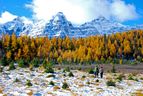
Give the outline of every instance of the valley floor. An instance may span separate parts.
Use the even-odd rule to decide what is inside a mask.
[[[52,73],[46,73],[41,69],[36,69],[32,70],[32,71],[27,68],[17,68],[17,69],[9,71],[6,71],[6,69],[1,73],[0,74],[0,96],[31,96],[29,95],[38,96],[143,96],[143,74],[132,74],[134,79],[135,80],[128,80],[129,73],[124,74],[125,78],[124,79],[120,81],[116,79],[122,73],[105,73],[103,79],[100,78],[96,78],[92,74],[88,74],[88,72],[81,71],[75,70],[71,70],[71,71],[74,75],[74,77],[70,77],[68,76],[69,72],[63,72],[62,68],[61,70],[55,69],[56,70],[55,73],[51,74]],[[116,86],[107,86],[106,82],[110,80],[114,80],[116,82]],[[62,88],[63,82],[67,82],[69,88],[65,89]],[[27,86],[27,84],[26,83],[29,79],[32,84],[32,86]],[[50,85],[49,84],[50,80],[54,82],[54,86]],[[97,83],[97,79],[100,81],[98,82]]]

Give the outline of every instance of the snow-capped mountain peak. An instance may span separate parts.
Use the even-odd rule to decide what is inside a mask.
[[[62,12],[58,12],[54,17],[53,15],[53,22],[66,21],[67,20],[65,16]]]
[[[33,37],[42,36],[46,36],[50,38],[55,37],[63,37],[68,36],[72,38],[72,37],[76,37],[76,38],[80,37],[84,37],[96,35],[101,34],[109,34],[117,32],[121,32],[130,30],[135,29],[142,29],[143,27],[143,26],[133,26],[133,27],[121,24],[121,23],[111,20],[106,19],[105,17],[101,16],[100,17],[89,22],[87,22],[79,26],[74,25],[69,21],[68,21],[66,17],[62,12],[58,12],[51,20],[47,21],[41,20],[37,20],[33,22],[33,21],[26,18],[20,17],[15,18],[13,21],[5,23],[5,24],[0,25],[0,34],[4,33],[5,34],[9,34],[11,35],[14,31],[17,36],[26,35]]]

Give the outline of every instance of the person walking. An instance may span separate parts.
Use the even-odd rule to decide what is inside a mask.
[[[94,73],[95,77],[98,77],[99,71],[99,69],[97,65],[94,70]]]
[[[103,78],[103,74],[104,72],[103,67],[100,67],[100,77]]]

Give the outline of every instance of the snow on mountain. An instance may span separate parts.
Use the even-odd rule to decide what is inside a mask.
[[[56,37],[60,37],[58,36],[62,37],[69,36],[69,32],[70,33],[73,31],[71,30],[73,27],[71,23],[71,22],[68,21],[62,12],[60,12],[56,14],[49,22],[48,24],[47,22],[45,27],[44,34],[45,32],[47,36],[50,37],[50,38],[55,36]]]
[[[3,34],[1,33],[6,34],[10,34],[10,35],[14,32],[17,36],[21,36],[20,35],[21,32],[25,32],[31,29],[31,24],[29,23],[23,23],[25,22],[23,18],[17,17],[19,18],[15,18],[13,21],[5,23],[5,24],[0,25],[0,34]]]
[[[82,28],[88,29],[86,28],[97,29],[99,33],[100,34],[110,34],[116,32],[120,32],[128,30],[128,27],[119,23],[109,20],[108,20],[104,17],[100,17],[97,19],[95,19],[90,22],[88,22],[84,24],[81,25],[81,29]],[[91,31],[86,31],[89,32]],[[94,33],[94,30],[93,31]]]
[[[68,36],[72,38],[73,37],[77,38],[80,37],[84,37],[96,35],[103,34],[111,34],[116,32],[120,32],[127,31],[133,29],[143,29],[143,25],[133,26],[134,27],[130,26],[124,25],[120,23],[116,22],[112,20],[109,20],[103,17],[100,17],[91,21],[92,22],[87,22],[79,26],[74,25],[69,21],[67,19],[63,13],[62,12],[58,12],[55,16],[53,16],[51,20],[47,21],[42,20],[38,20],[34,22],[30,21],[29,20],[25,18],[19,17],[10,22],[8,22],[2,25],[0,25],[0,34],[4,33],[5,34],[10,34],[10,36],[13,32],[18,36],[20,36],[27,35],[31,37],[44,37],[46,36],[50,38],[55,37],[63,37]]]

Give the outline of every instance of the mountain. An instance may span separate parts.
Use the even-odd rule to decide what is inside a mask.
[[[32,25],[32,29],[28,31],[30,32],[28,33],[22,32],[21,35],[27,35],[33,37],[42,36],[46,36],[50,38],[55,37],[63,37],[67,36],[72,37],[83,37],[83,33],[81,33],[80,28],[77,27],[72,25],[72,23],[66,19],[66,18],[62,12],[57,13],[55,16],[54,15],[52,19],[47,22],[46,22],[42,20],[37,21]]]
[[[129,31],[127,30],[143,29],[143,25],[133,26],[124,25],[115,21],[109,20],[102,16],[89,22],[87,22],[81,25],[75,26],[77,25],[73,25],[70,21],[69,22],[63,13],[62,12],[58,12],[55,16],[53,16],[51,20],[47,21],[41,20],[37,20],[31,23],[25,23],[25,21],[24,19],[19,17],[10,22],[5,23],[0,25],[0,34],[4,33],[5,34],[10,34],[10,36],[13,32],[18,36],[20,36],[27,35],[31,37],[44,37],[46,36],[50,38],[55,37],[63,37],[68,36],[72,38],[73,37],[77,38],[80,37],[84,37],[103,34],[110,34],[118,32]]]
[[[20,36],[21,31],[22,32],[26,32],[31,29],[31,25],[29,24],[24,23],[24,22],[23,18],[17,17],[19,18],[15,18],[13,21],[5,23],[5,24],[0,25],[0,34],[7,34],[12,35],[10,34],[14,33],[18,36]]]
[[[120,23],[109,20],[108,20],[104,17],[100,17],[96,19],[95,19],[90,22],[88,22],[84,24],[83,24],[79,27],[83,28],[88,29],[88,28],[93,29],[97,29],[100,35],[101,34],[110,34],[116,32],[120,32],[129,30],[129,27],[121,24]],[[90,32],[88,30],[85,32]],[[94,34],[94,30],[93,31]]]

